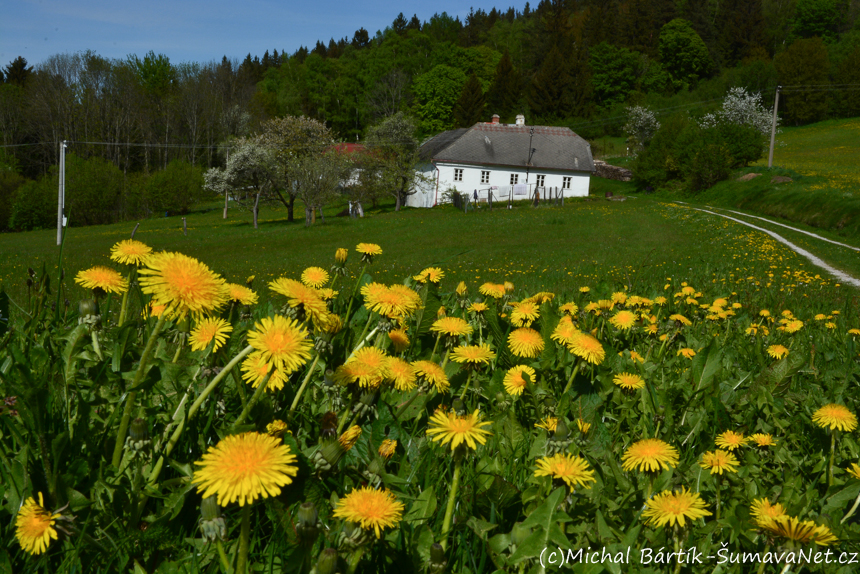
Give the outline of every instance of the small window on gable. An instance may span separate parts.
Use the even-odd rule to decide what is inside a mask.
[[[461,168],[455,168],[454,171],[454,181],[462,181],[463,179],[463,171],[465,171]]]

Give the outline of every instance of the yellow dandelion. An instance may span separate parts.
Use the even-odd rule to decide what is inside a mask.
[[[669,316],[669,320],[675,321],[685,326],[688,326],[692,325],[692,322],[684,316],[680,314],[673,314]]]
[[[622,458],[622,467],[625,471],[637,468],[641,471],[650,471],[655,472],[661,469],[665,470],[677,466],[679,458],[678,450],[659,439],[643,439],[631,445],[625,452]]]
[[[767,497],[762,499],[754,499],[750,509],[750,513],[755,523],[760,526],[770,520],[781,517],[786,516],[784,507],[779,503],[771,503]]]
[[[833,404],[828,404],[818,409],[813,415],[812,420],[818,426],[824,428],[837,429],[843,431],[850,432],[857,428],[857,417],[843,405]]]
[[[615,376],[613,380],[613,383],[625,390],[637,390],[645,387],[645,381],[641,376],[629,373],[622,373]]]
[[[324,287],[316,290],[319,297],[325,301],[330,301],[334,299],[338,294],[340,292],[329,288]]]
[[[117,242],[111,249],[110,259],[118,263],[139,266],[144,263],[146,258],[152,253],[152,248],[137,240],[130,239]]]
[[[361,292],[365,299],[365,306],[370,310],[388,318],[398,318],[412,315],[421,305],[421,299],[417,292],[406,286],[400,285],[387,286],[376,283],[372,283],[362,287]]]
[[[202,263],[195,259],[179,253],[171,252],[160,252],[146,258],[145,267],[139,271],[140,277],[139,282],[144,294],[152,294],[154,303],[165,307],[165,312],[175,314],[181,318],[189,314],[197,316],[203,313],[211,313],[221,308],[227,302],[227,292],[225,280]]]
[[[621,310],[614,315],[609,319],[609,323],[619,330],[628,330],[635,325],[637,318],[636,314],[627,310]]]
[[[853,328],[848,330],[848,333],[852,335],[860,335],[860,329]]]
[[[584,434],[587,434],[591,427],[591,423],[589,423],[580,418],[576,419],[577,426],[580,432]]]
[[[804,325],[803,321],[795,319],[787,322],[784,326],[785,332],[790,333],[795,333],[799,331]]]
[[[630,354],[630,358],[635,362],[643,363],[645,362],[645,358],[635,351],[631,351]]]
[[[530,327],[533,322],[539,318],[539,306],[533,302],[524,301],[517,303],[512,303],[513,310],[510,315],[511,321],[512,324],[517,327]]]
[[[852,463],[850,468],[846,468],[846,472],[850,475],[857,479],[860,479],[860,466],[856,463]]]
[[[770,311],[766,309],[764,309],[759,312],[759,315],[764,318],[770,317],[771,315]]]
[[[382,530],[387,527],[394,527],[400,522],[404,508],[403,503],[399,502],[392,493],[383,489],[379,490],[366,486],[359,489],[355,489],[339,501],[332,516],[340,518],[359,524],[362,529],[375,531],[377,539],[381,537]]]
[[[385,460],[390,459],[395,452],[398,444],[396,440],[388,439],[384,439],[378,450],[378,454]]]
[[[283,435],[288,434],[292,435],[292,432],[288,430],[288,426],[285,421],[279,420],[275,420],[267,425],[266,430],[268,435],[277,438],[281,438]]]
[[[764,520],[758,525],[774,536],[785,538],[803,544],[815,543],[821,546],[827,546],[839,541],[826,526],[818,525],[812,520],[802,521],[795,517],[784,515],[768,520]]]
[[[569,315],[564,315],[561,319],[551,335],[551,339],[562,345],[570,345],[575,335],[580,332]]]
[[[686,520],[693,521],[713,514],[706,509],[706,505],[698,493],[693,493],[683,487],[679,492],[664,491],[656,495],[647,501],[642,517],[646,519],[646,524],[657,527],[676,525],[682,527],[686,526]]]
[[[272,362],[280,371],[289,374],[299,369],[309,360],[313,342],[308,338],[308,331],[294,320],[277,315],[273,318],[267,317],[256,323],[254,329],[248,333],[247,337],[249,345],[259,352],[267,362]]]
[[[305,269],[302,273],[301,278],[301,282],[307,286],[316,289],[322,288],[329,280],[329,273],[320,267],[312,266]]]
[[[535,358],[539,356],[543,350],[545,345],[543,338],[540,333],[530,328],[524,327],[513,330],[508,337],[508,345],[515,356],[526,358]]]
[[[717,450],[704,453],[700,462],[700,466],[704,469],[709,469],[711,474],[723,474],[723,472],[737,472],[738,460],[732,453],[718,449]]]
[[[463,444],[474,450],[478,444],[486,444],[486,438],[492,433],[482,428],[492,423],[480,421],[479,411],[475,410],[472,414],[462,417],[438,411],[428,420],[429,426],[426,432],[434,442],[439,442],[443,445],[449,444],[452,450]]]
[[[572,491],[576,487],[590,488],[590,482],[595,482],[594,471],[590,469],[588,462],[584,458],[564,453],[559,453],[552,456],[539,458],[536,462],[537,468],[534,477],[548,476],[555,480],[564,481]]]
[[[508,281],[503,282],[503,286],[506,292],[511,293],[514,291],[514,284]]]
[[[413,368],[409,363],[399,358],[392,357],[387,360],[387,377],[392,380],[396,390],[405,392],[413,390],[416,386],[416,379],[417,377]]]
[[[456,347],[450,355],[451,360],[458,363],[465,363],[470,366],[475,366],[487,364],[497,356],[486,343],[479,345],[463,345]]]
[[[315,289],[295,280],[287,278],[279,278],[269,283],[270,290],[287,298],[289,307],[303,311],[307,318],[309,318],[316,324],[323,324],[328,314],[328,308],[324,300],[320,297],[319,292]]]
[[[781,359],[786,356],[790,351],[782,345],[776,344],[768,347],[767,350],[767,354],[776,359]]]
[[[232,283],[228,283],[226,286],[228,299],[243,305],[255,305],[258,301],[258,295],[251,289],[245,286]]]
[[[521,395],[529,382],[535,383],[536,379],[536,375],[534,369],[525,365],[519,365],[512,368],[507,371],[503,380],[503,384],[507,392],[512,395]]]
[[[292,454],[288,446],[274,437],[254,432],[240,434],[227,436],[214,447],[210,447],[200,462],[195,463],[199,468],[195,470],[192,483],[197,485],[203,499],[216,494],[218,504],[222,506],[237,501],[240,506],[253,503],[257,498],[280,495],[281,487],[291,484],[298,471],[295,465],[296,456]]]
[[[417,275],[412,278],[421,283],[431,283],[435,285],[438,285],[446,274],[438,267],[430,267],[423,270]]]
[[[590,288],[587,286],[583,286],[579,288],[579,292],[585,294],[589,292],[590,292]]]
[[[495,299],[499,299],[505,296],[506,292],[504,285],[501,285],[487,282],[489,283],[485,283],[479,287],[479,293],[487,297],[491,297]]]
[[[266,385],[266,391],[271,392],[283,389],[286,379],[285,375],[278,369],[273,369],[272,363],[266,360],[260,352],[252,352],[242,363],[241,368],[243,380],[252,385],[253,389],[259,387],[270,372],[272,372]]]
[[[85,270],[79,271],[75,279],[76,283],[87,289],[98,289],[107,293],[113,293],[122,294],[128,290],[128,281],[120,274],[114,270],[103,266],[95,266]]]
[[[463,297],[466,295],[467,291],[467,287],[464,281],[461,281],[456,288],[456,292],[458,296]]]
[[[213,352],[217,351],[226,341],[228,334],[233,331],[233,327],[226,320],[218,318],[205,318],[197,324],[190,334],[189,339],[192,351],[205,350],[214,340]]]
[[[535,424],[535,428],[541,428],[553,433],[557,430],[558,418],[554,417],[547,417]]]
[[[382,350],[375,347],[364,347],[357,351],[345,364],[337,368],[335,372],[335,379],[344,384],[357,383],[360,387],[371,388],[377,388],[383,380],[389,377],[388,367],[390,359]]]
[[[489,309],[488,305],[482,302],[477,302],[470,305],[467,310],[472,313],[483,313]]]
[[[677,351],[677,356],[682,356],[688,359],[692,359],[696,354],[696,353],[693,349],[687,348],[682,348]]]
[[[39,500],[38,504],[33,497],[28,497],[19,511],[16,518],[16,537],[23,550],[34,555],[42,554],[46,551],[52,539],[57,541],[58,535],[54,526],[55,522],[61,515],[47,510],[44,506],[43,494],[39,491],[38,496]]]
[[[336,262],[342,265],[347,262],[348,254],[348,250],[345,248],[337,248],[335,252],[335,258]]]
[[[430,328],[431,332],[442,334],[453,337],[470,335],[473,331],[472,326],[464,320],[458,317],[445,317],[435,321]]]
[[[356,443],[360,437],[362,433],[361,427],[357,425],[353,425],[342,434],[338,439],[338,441],[345,451],[349,451]]]
[[[592,336],[583,332],[581,332],[574,337],[569,346],[570,350],[577,356],[592,364],[599,364],[605,359],[605,350],[599,341]]]
[[[376,244],[366,243],[359,243],[356,247],[356,251],[361,254],[361,261],[368,263],[372,262],[374,256],[382,255],[382,250],[380,246]]]
[[[412,362],[412,367],[418,379],[425,381],[436,389],[438,393],[446,393],[450,387],[450,383],[446,374],[439,364],[433,362],[422,360]]]
[[[715,441],[717,446],[727,450],[732,451],[745,445],[748,440],[742,435],[744,434],[729,430],[718,435]]]
[[[577,314],[580,308],[575,304],[577,303],[569,302],[559,306],[559,311],[566,315],[572,316]]]
[[[752,441],[756,446],[761,447],[765,447],[776,446],[777,440],[772,437],[772,435],[764,433],[756,433],[749,436],[748,440]]]
[[[388,336],[391,341],[396,352],[403,352],[409,347],[410,341],[406,332],[403,328],[389,331]]]

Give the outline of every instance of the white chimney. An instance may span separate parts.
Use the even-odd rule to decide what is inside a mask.
[[[519,126],[524,126],[525,124],[525,120],[524,115],[520,114],[516,116],[516,125]]]
[[[500,116],[498,114],[494,114],[492,117],[491,124],[499,124],[500,120]]]

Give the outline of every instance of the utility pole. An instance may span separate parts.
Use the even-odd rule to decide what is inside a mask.
[[[58,203],[57,239],[57,246],[62,245],[63,228],[65,225],[64,207],[65,191],[65,150],[67,146],[65,139],[60,143],[59,170]]]
[[[777,86],[775,95],[775,99],[773,112],[772,127],[770,141],[768,161],[768,168],[772,168],[773,162],[773,157],[775,141],[775,135],[777,120],[777,114],[780,91],[782,86]]]

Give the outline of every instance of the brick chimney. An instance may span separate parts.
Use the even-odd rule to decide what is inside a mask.
[[[524,126],[525,124],[525,120],[524,115],[520,114],[516,116],[516,125],[519,126]]]
[[[500,117],[498,114],[494,114],[492,117],[491,122],[489,123],[493,124],[497,124],[496,125],[500,123]]]

